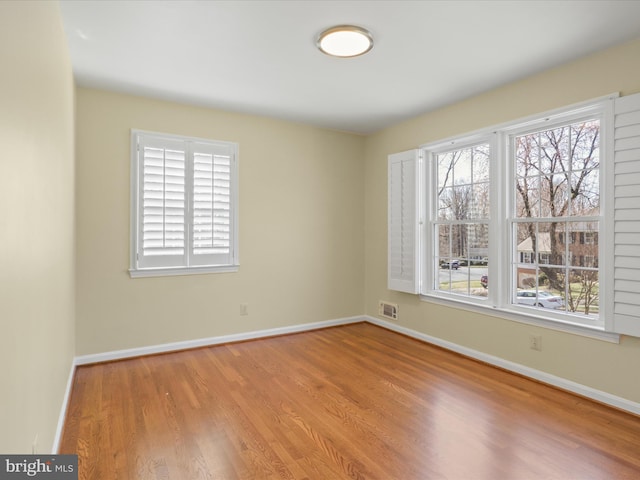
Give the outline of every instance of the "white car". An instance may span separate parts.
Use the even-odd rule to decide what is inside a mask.
[[[524,290],[519,290],[517,293],[517,303],[522,304],[535,306],[554,309],[560,308],[564,306],[564,300],[562,296],[552,294],[546,291]]]

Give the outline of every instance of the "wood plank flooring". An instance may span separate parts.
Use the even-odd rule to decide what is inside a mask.
[[[60,453],[79,453],[79,479],[162,479],[183,480],[206,479],[289,479],[302,480],[363,479],[396,480],[441,479],[463,480],[592,479],[640,479],[640,417],[627,414],[369,324],[363,323],[279,337],[80,367],[75,377]]]

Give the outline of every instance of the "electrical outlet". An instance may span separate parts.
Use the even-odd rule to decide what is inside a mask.
[[[248,305],[247,303],[244,303],[240,304],[240,315],[243,316],[247,316],[248,314]]]
[[[540,335],[530,335],[529,338],[529,343],[530,349],[538,351],[542,350],[541,340],[542,340]]]

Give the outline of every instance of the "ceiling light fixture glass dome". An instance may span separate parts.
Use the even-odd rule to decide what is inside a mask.
[[[324,53],[331,56],[346,58],[358,56],[366,53],[372,49],[373,45],[373,38],[370,32],[363,28],[351,25],[342,25],[332,27],[322,32],[319,36],[317,42],[318,48]]]

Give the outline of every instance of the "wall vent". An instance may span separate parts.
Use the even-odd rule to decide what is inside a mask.
[[[378,312],[380,316],[395,320],[399,319],[398,318],[398,305],[382,301],[379,301],[379,310]]]

